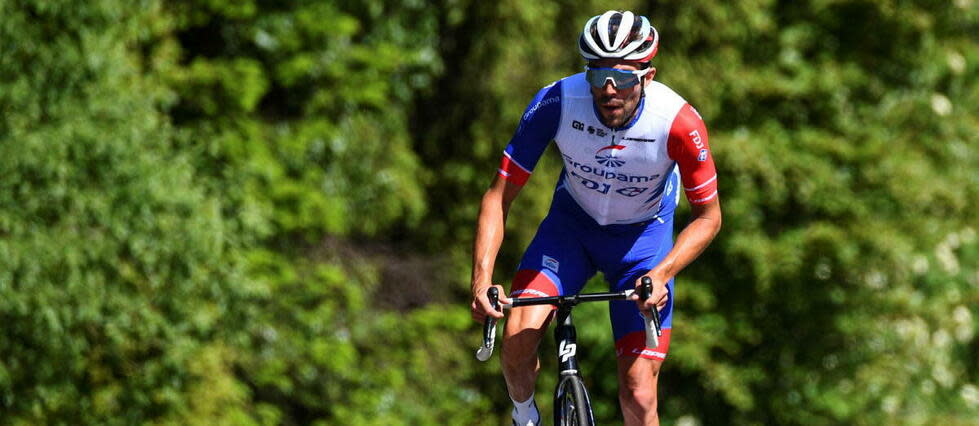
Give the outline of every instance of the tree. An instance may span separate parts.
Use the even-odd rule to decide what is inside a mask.
[[[241,330],[237,315],[249,290],[232,253],[237,244],[234,227],[225,219],[220,204],[195,184],[195,169],[185,154],[171,149],[172,132],[158,106],[168,93],[160,83],[143,75],[139,56],[129,48],[164,22],[158,3],[137,4],[104,0],[71,5],[41,1],[3,2],[0,8],[0,38],[4,39],[0,65],[0,169],[4,189],[0,193],[0,313],[4,325],[0,334],[0,405],[5,421],[16,423],[138,423],[191,413],[195,409],[192,390],[205,381],[222,383],[216,372],[201,367],[200,359],[209,357],[227,366],[231,359],[223,339]],[[238,384],[209,389],[211,399],[230,405],[245,394]]]

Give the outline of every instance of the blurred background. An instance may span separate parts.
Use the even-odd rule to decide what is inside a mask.
[[[706,253],[678,277],[674,338],[660,384],[663,424],[979,424],[979,239],[979,2],[971,0],[647,1],[492,1],[46,0],[0,0],[0,424],[508,425],[510,408],[496,354],[488,364],[473,359],[482,332],[469,316],[470,249],[478,205],[523,110],[540,87],[582,69],[575,38],[587,18],[613,7],[649,15],[661,35],[656,78],[681,94],[704,115],[719,171],[724,228]],[[583,369],[600,424],[619,424],[612,341],[605,305],[595,304],[576,310]],[[511,213],[496,278],[505,284],[545,212],[562,162],[550,147]],[[546,338],[536,400],[548,419],[554,372],[553,342]],[[603,291],[600,275],[585,290]],[[683,200],[677,226],[690,216]]]

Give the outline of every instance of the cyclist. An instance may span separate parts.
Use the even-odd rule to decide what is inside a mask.
[[[491,308],[486,296],[510,205],[530,176],[549,141],[554,140],[565,165],[556,185],[551,207],[523,257],[504,303],[512,297],[534,297],[576,294],[596,271],[602,271],[613,292],[638,286],[642,276],[650,276],[655,286],[650,301],[612,301],[609,307],[616,348],[620,403],[627,425],[657,424],[657,379],[669,346],[673,303],[673,277],[705,249],[720,229],[722,216],[718,197],[715,168],[704,123],[695,109],[668,87],[653,80],[657,69],[650,64],[658,49],[659,34],[646,17],[627,11],[609,11],[587,20],[577,44],[586,63],[585,72],[566,77],[541,89],[530,103],[505,151],[496,177],[482,199],[474,245],[471,306],[474,320],[504,316]],[[539,366],[537,349],[554,307],[536,306],[513,309],[505,327],[502,352],[503,371],[513,406],[514,425],[537,425],[540,419],[533,397]],[[658,347],[645,347],[643,313],[655,308],[661,311],[663,334]],[[692,218],[673,243],[673,215],[679,200],[680,184],[691,206]]]

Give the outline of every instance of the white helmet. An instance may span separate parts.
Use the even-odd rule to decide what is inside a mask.
[[[579,38],[579,49],[582,56],[587,60],[595,60],[608,58],[644,62],[650,61],[656,54],[658,47],[658,33],[645,16],[636,15],[629,11],[621,11],[609,10],[601,15],[595,16],[587,21]]]

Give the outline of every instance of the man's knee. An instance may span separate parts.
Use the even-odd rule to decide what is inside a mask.
[[[636,409],[647,411],[656,409],[658,378],[662,361],[639,358],[632,358],[627,361],[621,360],[619,396],[622,403]]]
[[[634,387],[630,388],[622,387],[619,392],[619,396],[621,401],[637,408],[641,408],[645,411],[651,410],[655,410],[657,397],[655,387]]]

